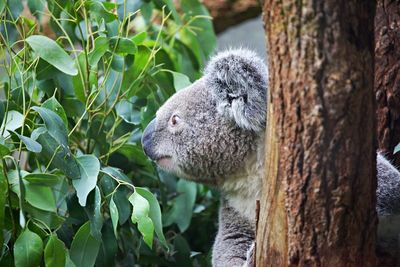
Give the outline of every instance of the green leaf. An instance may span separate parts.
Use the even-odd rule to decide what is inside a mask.
[[[28,6],[31,12],[31,14],[35,16],[40,22],[41,19],[43,10],[45,5],[43,1],[41,0],[28,0]]]
[[[34,185],[46,186],[51,187],[56,185],[60,183],[61,179],[59,176],[53,174],[41,173],[30,173],[23,177],[23,179],[29,182],[29,184]]]
[[[28,150],[35,153],[39,153],[42,151],[42,147],[39,143],[32,139],[28,137],[24,136],[21,135],[15,132],[14,132],[25,145],[27,149]]]
[[[110,201],[109,207],[110,211],[110,214],[113,226],[114,234],[117,239],[117,229],[119,216],[117,206],[115,204],[113,197],[112,197]]]
[[[141,31],[143,32],[138,33],[131,38],[131,39],[136,45],[140,44],[145,40],[147,36],[147,32],[145,31]]]
[[[97,179],[100,169],[100,164],[98,160],[95,156],[91,155],[83,155],[76,159],[79,166],[80,173],[81,175],[80,179],[76,179],[72,181],[73,185],[76,190],[80,205],[85,207],[86,203],[87,197],[91,190],[92,190],[96,187]]]
[[[181,32],[184,42],[189,45],[193,49],[195,46],[189,44],[193,44],[194,42],[198,43],[201,49],[200,51],[194,51],[194,53],[199,54],[201,53],[203,58],[207,58],[214,52],[217,42],[213,27],[212,19],[206,7],[197,0],[183,0],[180,2],[184,13],[189,14],[193,16],[199,15],[204,17],[196,19],[190,26],[202,29],[194,33],[185,29]],[[200,57],[200,55],[197,56]]]
[[[53,111],[49,109],[42,107],[35,106],[31,108],[38,112],[44,122],[49,134],[63,147],[61,148],[67,148],[68,146],[68,135],[67,131],[66,126],[61,118]]]
[[[61,118],[63,122],[66,127],[68,126],[68,122],[66,114],[63,107],[61,105],[54,96],[45,101],[41,106],[50,110],[54,112]]]
[[[88,1],[86,4],[90,11],[90,16],[96,20],[100,21],[102,18],[107,23],[112,22],[112,21],[117,19],[117,17],[115,14],[108,12],[101,2],[95,1]]]
[[[30,231],[26,228],[20,235],[16,241],[14,245],[14,261],[16,267],[35,267],[39,266],[42,257],[43,249],[43,243],[41,239],[37,234]]]
[[[399,152],[400,150],[400,143],[396,145],[394,149],[393,154],[395,154]]]
[[[76,59],[76,65],[79,66],[78,71],[79,75],[74,76],[72,79],[74,92],[77,99],[84,103],[86,102],[86,89],[87,83],[86,85],[87,79],[87,74],[88,76],[87,69],[87,64],[86,60],[85,53],[81,52]]]
[[[23,2],[19,0],[8,0],[8,7],[9,7],[11,12],[12,18],[14,21],[19,17],[23,10],[24,9]]]
[[[103,219],[101,211],[101,196],[99,188],[96,186],[94,191],[91,192],[88,197],[89,202],[88,200],[85,210],[89,218],[91,226],[91,235],[97,239],[97,240],[101,241],[101,235],[102,237],[101,231],[103,224]]]
[[[123,145],[116,151],[119,153],[120,153],[126,157],[131,161],[137,163],[135,164],[146,165],[148,162],[147,157],[144,153],[142,148],[135,144],[127,143]]]
[[[149,216],[150,206],[148,201],[136,191],[130,196],[128,200],[132,204],[133,208],[131,218],[132,222],[138,224],[138,229],[142,235],[145,242],[150,248],[152,247],[154,231],[154,226],[153,222]]]
[[[114,37],[110,39],[110,51],[117,53],[126,55],[127,54],[135,54],[137,51],[137,47],[135,43],[130,39],[123,37]]]
[[[38,141],[42,146],[42,151],[39,155],[44,158],[48,160],[52,160],[52,166],[54,166],[61,170],[66,176],[72,179],[78,179],[80,176],[80,170],[76,160],[72,154],[69,148],[61,145],[52,137],[44,127],[39,127],[32,132],[31,138]]]
[[[5,226],[5,209],[6,201],[8,194],[8,190],[6,178],[3,173],[3,170],[0,166],[0,244],[4,244],[4,239],[3,235],[5,231],[3,231]]]
[[[174,254],[174,259],[175,257],[176,262],[179,262],[181,266],[193,266],[193,264],[191,258],[191,250],[189,245],[187,242],[181,235],[177,234],[174,239],[174,249],[176,250],[176,254]]]
[[[28,203],[37,208],[43,210],[53,212],[57,211],[56,210],[56,205],[54,197],[52,190],[48,187],[42,186],[37,185],[28,183],[24,183],[25,187],[25,199]]]
[[[124,72],[124,74],[121,86],[122,89],[129,92],[128,97],[136,95],[138,93],[132,89],[136,89],[135,84],[136,86],[139,80],[140,82],[140,79],[138,80],[139,75],[147,69],[152,66],[151,62],[148,64],[149,61],[151,61],[151,53],[150,49],[147,47],[139,44],[138,48],[138,52],[135,56],[135,59],[133,65],[128,68],[129,69]]]
[[[89,56],[89,62],[90,66],[96,66],[100,60],[101,58],[109,48],[108,40],[107,38],[103,36],[100,36],[95,39],[94,47],[93,50],[89,53],[88,58]]]
[[[192,216],[194,204],[196,199],[197,188],[195,183],[181,179],[177,182],[177,191],[178,195],[175,200],[172,208],[165,216],[164,222],[164,226],[170,226],[173,222],[177,224],[181,232],[183,232],[189,227]],[[182,216],[183,213],[186,216]]]
[[[176,91],[178,91],[187,87],[191,85],[192,84],[187,76],[181,73],[171,71],[171,72],[173,76],[173,80],[174,86]]]
[[[116,108],[117,115],[121,117],[125,122],[135,125],[140,125],[141,121],[140,115],[141,117],[141,115],[139,110],[137,110],[134,103],[131,103],[134,101],[121,100],[121,101],[117,103]]]
[[[65,267],[76,267],[75,263],[71,260],[70,255],[68,250],[67,249],[66,254]]]
[[[107,222],[104,226],[102,230],[102,240],[99,252],[96,261],[95,266],[98,267],[104,267],[117,266],[119,265],[115,262],[121,262],[119,258],[115,257],[118,251],[118,246],[117,241],[114,235],[113,230],[111,223]]]
[[[116,191],[113,196],[114,201],[118,209],[119,219],[119,224],[122,225],[128,220],[131,214],[131,205],[126,197],[131,192],[129,188],[125,186],[120,186]],[[111,194],[115,188],[115,183],[114,179],[120,180],[130,184],[131,183],[128,177],[125,176],[121,171],[116,168],[110,167],[102,168],[102,172],[106,174],[101,178],[101,184],[102,190],[105,195]]]
[[[4,120],[0,128],[2,130],[5,126],[5,131],[3,135],[3,137],[5,137],[9,136],[9,132],[7,131],[13,131],[19,128],[23,125],[24,120],[24,116],[20,113],[18,111],[12,110],[8,112],[6,116],[6,121],[4,124]]]
[[[70,257],[77,267],[90,267],[94,266],[101,242],[94,238],[90,233],[91,231],[90,226],[90,222],[86,222],[85,224],[81,226],[75,235],[71,245],[70,253]]]
[[[168,246],[165,237],[163,233],[162,225],[161,212],[159,204],[155,196],[151,192],[144,188],[139,187],[135,187],[135,189],[138,193],[139,194],[147,200],[150,206],[149,209],[149,216],[151,219],[154,225],[154,229],[160,242],[168,249]]]
[[[70,57],[56,42],[49,38],[45,36],[37,35],[32,35],[26,39],[26,41],[40,58],[44,60],[66,74],[74,76],[78,74],[78,71],[74,65],[74,61]]]
[[[0,144],[0,158],[2,158],[6,156],[6,155],[10,155],[11,153],[10,149],[6,146],[2,144]]]
[[[129,14],[131,14],[137,11],[142,5],[144,1],[142,0],[131,0],[129,1],[117,0],[118,6],[117,10],[118,18],[122,21]]]
[[[6,6],[6,0],[0,0],[0,16],[4,10]]]
[[[53,234],[52,234],[49,239],[45,248],[44,252],[45,262],[45,266],[48,267],[63,267],[65,266],[66,256],[66,252],[65,254],[66,249],[64,243],[60,240],[58,239],[57,235]]]

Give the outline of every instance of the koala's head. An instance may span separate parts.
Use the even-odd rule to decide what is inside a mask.
[[[154,120],[150,122],[143,134],[142,141],[143,148],[147,156],[153,160],[162,168],[178,176],[210,184],[218,184],[228,177],[243,169],[248,158],[257,152],[258,141],[264,134],[266,118],[267,69],[263,62],[251,51],[240,49],[220,53],[211,59],[204,72],[204,76],[190,86],[174,94],[158,111]]]

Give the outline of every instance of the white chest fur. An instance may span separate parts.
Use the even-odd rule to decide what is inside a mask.
[[[252,222],[254,222],[256,217],[256,200],[261,198],[262,183],[262,179],[264,172],[264,151],[263,140],[260,140],[260,145],[257,152],[255,155],[251,155],[246,163],[245,169],[238,172],[238,173],[226,179],[222,187],[223,192],[229,205],[233,208],[240,214]]]

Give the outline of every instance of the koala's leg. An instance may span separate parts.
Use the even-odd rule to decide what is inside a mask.
[[[240,215],[232,208],[227,205],[226,201],[222,201],[222,203],[219,214],[219,228],[213,248],[212,257],[212,263],[213,267],[234,267],[251,266],[251,259],[247,259],[248,255],[252,255],[252,253],[248,253],[248,251],[251,247],[254,241],[255,236],[254,231],[254,225],[245,218]]]

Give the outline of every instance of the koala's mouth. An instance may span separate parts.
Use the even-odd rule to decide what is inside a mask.
[[[158,157],[155,161],[159,166],[166,169],[170,169],[172,165],[172,157],[170,156],[160,156],[162,157]]]

